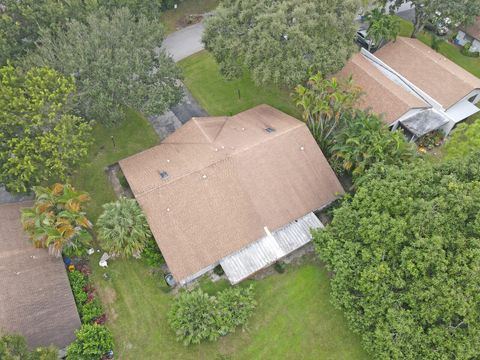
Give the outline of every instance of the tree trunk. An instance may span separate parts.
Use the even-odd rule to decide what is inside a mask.
[[[424,25],[424,23],[422,15],[416,10],[415,17],[414,28],[412,34],[411,33],[411,38],[416,38],[416,35],[423,29]]]

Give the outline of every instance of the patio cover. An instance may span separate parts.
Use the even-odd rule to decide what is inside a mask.
[[[406,119],[400,121],[402,125],[414,135],[417,137],[420,137],[430,132],[439,128],[450,121],[443,115],[437,111],[433,109],[428,109],[417,113]]]
[[[323,228],[323,225],[313,212],[311,212],[306,215],[288,224],[282,228],[272,233],[266,229],[266,235],[256,242],[251,244],[237,252],[221,260],[220,263],[231,284],[235,284],[247,278],[256,272],[280,259],[311,241],[312,238],[310,230],[312,229]]]
[[[449,109],[446,112],[450,118],[456,122],[457,123],[480,111],[480,108],[473,104],[467,101],[463,101],[453,106]]]

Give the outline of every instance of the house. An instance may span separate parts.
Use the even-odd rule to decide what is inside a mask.
[[[434,130],[440,129],[447,135],[454,126],[480,110],[475,104],[480,101],[480,80],[465,70],[428,47],[418,40],[400,37],[397,41],[388,44],[373,54],[363,49],[349,60],[344,68],[337,75],[340,79],[351,75],[354,81],[364,92],[363,102],[362,106],[383,115],[383,121],[393,129],[402,127],[411,139],[416,139]]]
[[[53,345],[62,349],[75,340],[74,331],[80,327],[80,320],[62,259],[52,257],[43,249],[34,248],[22,228],[20,217],[20,208],[32,205],[31,201],[0,205],[0,332],[5,332],[19,334],[25,337],[30,348]]]
[[[460,29],[454,41],[459,45],[463,46],[468,43],[472,44],[469,50],[471,52],[480,52],[480,15],[473,24],[469,26],[461,28]]]
[[[118,162],[135,197],[142,208],[158,245],[175,280],[183,285],[221,264],[231,284],[235,284],[311,241],[310,229],[323,226],[313,212],[330,204],[343,189],[305,124],[267,105],[262,105],[232,116],[193,118],[157,146]]]

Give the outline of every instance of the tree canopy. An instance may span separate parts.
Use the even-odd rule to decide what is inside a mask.
[[[460,158],[467,156],[468,154],[476,151],[480,151],[480,119],[477,119],[474,123],[470,124],[462,123],[457,125],[451,134],[449,138],[444,146],[444,151],[447,159]]]
[[[47,68],[33,68],[25,70],[8,65],[0,68],[0,183],[5,184],[8,190],[18,192],[28,191],[32,186],[53,178],[63,180],[67,177],[69,169],[80,162],[86,154],[90,142],[91,126],[81,118],[70,114],[72,96],[75,91],[74,80],[70,77],[66,77],[54,70]]]
[[[420,161],[415,166],[409,165],[402,167],[379,165],[370,170],[354,195],[347,197],[339,208],[335,210],[332,223],[323,231],[315,231],[314,238],[318,252],[332,274],[331,288],[334,305],[344,311],[352,329],[361,335],[366,348],[375,359],[423,359],[427,360],[472,359],[480,357],[480,278],[478,274],[480,267],[480,153],[463,159],[434,165]]]
[[[283,85],[295,85],[307,79],[309,69],[314,72],[320,71],[326,74],[332,73],[341,68],[355,48],[353,40],[356,30],[354,19],[359,9],[359,2],[355,0],[327,0],[323,1],[293,0],[272,1],[268,0],[224,0],[219,6],[212,17],[207,20],[203,40],[208,50],[212,52],[220,66],[222,73],[228,77],[239,77],[244,67],[251,70],[253,78],[257,84],[271,82]]]
[[[415,37],[418,32],[421,31],[428,22],[440,17],[445,20],[447,17],[452,25],[459,24],[470,24],[475,20],[476,16],[480,15],[480,1],[476,0],[464,0],[460,1],[444,0],[395,0],[391,6],[392,9],[400,7],[403,3],[410,2],[415,8],[414,28],[412,33],[412,37]]]
[[[112,124],[124,119],[125,106],[141,111],[146,115],[160,114],[181,99],[183,93],[177,80],[181,74],[172,59],[166,55],[164,51],[158,49],[163,39],[162,26],[157,21],[149,20],[143,15],[135,16],[125,7],[109,13],[101,11],[88,15],[84,23],[74,20],[67,23],[63,32],[55,33],[49,29],[40,31],[39,47],[26,60],[26,64],[40,64],[54,68],[62,73],[74,76],[78,87],[80,112],[90,119],[94,119],[105,124]]]

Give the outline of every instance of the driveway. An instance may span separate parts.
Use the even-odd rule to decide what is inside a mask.
[[[167,53],[171,55],[174,61],[177,62],[183,59],[204,49],[204,46],[201,40],[204,29],[204,25],[201,22],[182,29],[171,34],[166,37],[163,42],[162,47]]]

